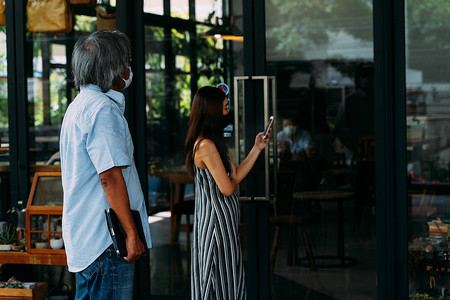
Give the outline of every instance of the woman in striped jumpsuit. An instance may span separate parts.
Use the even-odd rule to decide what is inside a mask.
[[[237,168],[228,157],[226,144],[223,135],[223,130],[226,125],[222,120],[229,114],[229,110],[227,98],[223,90],[213,87],[203,87],[197,91],[192,102],[189,128],[185,145],[186,155],[186,169],[195,179],[195,208],[192,253],[191,288],[191,299],[221,299],[225,300],[246,299],[245,278],[239,236],[239,226],[240,214],[239,201],[234,192],[237,186],[245,177],[253,166],[260,153],[268,144],[270,133],[264,140],[262,131],[256,136],[254,146],[244,161]]]

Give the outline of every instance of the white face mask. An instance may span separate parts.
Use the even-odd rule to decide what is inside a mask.
[[[127,80],[122,77],[122,79],[125,83],[125,86],[122,88],[124,89],[128,88],[130,85],[132,81],[133,75],[133,73],[131,67],[128,67],[130,72],[129,77]]]
[[[295,127],[291,125],[289,125],[287,126],[283,129],[286,135],[289,136],[293,135],[294,131],[295,131]]]

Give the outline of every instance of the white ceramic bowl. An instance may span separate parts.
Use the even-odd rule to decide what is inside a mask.
[[[35,245],[36,249],[47,249],[48,247],[48,246],[47,242],[36,242]]]
[[[50,242],[50,247],[53,249],[62,249],[63,247],[63,239],[51,239]]]

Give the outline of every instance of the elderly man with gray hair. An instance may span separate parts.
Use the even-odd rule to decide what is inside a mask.
[[[63,235],[69,271],[76,273],[77,289],[75,299],[132,299],[135,263],[145,251],[145,247],[140,239],[131,213],[131,209],[139,211],[147,243],[146,247],[151,248],[151,239],[145,202],[133,157],[133,144],[127,122],[124,116],[125,102],[124,96],[120,91],[128,87],[132,79],[132,72],[130,66],[130,42],[126,35],[116,30],[105,30],[95,32],[79,39],[74,48],[72,60],[72,66],[75,84],[81,91],[67,109],[61,129],[60,143],[62,181],[64,194],[63,215]],[[106,222],[104,210],[111,207],[116,213],[126,233],[126,241],[127,257],[119,257],[114,250]]]

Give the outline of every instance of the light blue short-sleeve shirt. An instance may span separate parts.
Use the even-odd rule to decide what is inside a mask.
[[[122,93],[112,90],[104,93],[95,85],[82,86],[79,94],[69,106],[63,120],[60,136],[60,146],[62,181],[64,196],[62,226],[68,267],[70,272],[78,272],[84,270],[112,244],[107,226],[104,210],[110,207],[100,182],[99,174],[113,167],[122,167],[122,173],[126,183],[131,209],[139,210],[148,247],[151,248],[151,238],[145,202],[133,157],[134,149],[127,122],[124,116],[125,100]]]

